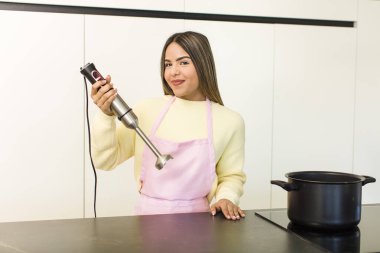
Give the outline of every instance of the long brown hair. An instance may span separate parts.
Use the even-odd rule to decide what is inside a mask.
[[[164,93],[166,95],[174,95],[172,90],[164,78],[165,68],[165,56],[167,47],[174,42],[181,46],[186,53],[188,53],[195,67],[198,76],[199,84],[199,88],[203,95],[205,95],[208,99],[223,106],[223,102],[219,92],[217,81],[215,65],[211,48],[207,37],[197,32],[188,31],[181,33],[176,33],[168,38],[163,48],[161,58],[161,76]]]

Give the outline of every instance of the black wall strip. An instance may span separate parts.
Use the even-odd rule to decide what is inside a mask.
[[[68,6],[58,5],[36,4],[0,2],[0,10],[22,11],[39,12],[64,13],[75,14],[105,15],[116,16],[142,17],[155,18],[177,19],[194,20],[220,21],[233,22],[258,23],[277,24],[303,25],[320,26],[349,27],[354,27],[355,21],[350,21],[326,20],[312,19],[285,18],[277,17],[266,17],[256,16],[234,15],[211,14],[197,13],[179,12],[165,11],[144,10],[130,9],[107,8],[93,7]]]

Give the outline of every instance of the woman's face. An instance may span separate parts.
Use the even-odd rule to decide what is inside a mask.
[[[165,68],[164,77],[166,81],[170,87],[173,91],[175,96],[183,99],[195,101],[201,101],[205,100],[205,97],[199,89],[199,83],[198,78],[195,67],[189,55],[177,43],[173,42],[167,47],[165,55]]]

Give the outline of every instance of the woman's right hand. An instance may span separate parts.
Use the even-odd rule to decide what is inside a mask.
[[[113,84],[111,82],[111,76],[107,75],[105,79],[106,80],[101,80],[96,82],[92,85],[91,96],[92,99],[95,104],[101,109],[103,113],[110,116],[114,115],[114,114],[110,107],[113,100],[116,98],[117,94],[117,90],[113,88]]]

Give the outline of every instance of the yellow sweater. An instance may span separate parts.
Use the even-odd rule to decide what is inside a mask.
[[[228,199],[238,205],[240,197],[243,193],[243,185],[246,179],[244,171],[243,173],[245,132],[244,121],[238,113],[216,103],[212,102],[213,142],[215,152],[216,172],[216,178],[208,196],[210,203],[215,195],[217,201],[221,199]],[[107,116],[100,111],[95,116],[92,127],[92,149],[95,168],[106,170],[114,169],[119,164],[133,156],[135,160],[134,168],[136,181],[140,185],[140,172],[143,149],[145,144],[140,137],[136,135],[135,131],[127,128],[119,122],[116,123],[116,116]],[[181,142],[196,139],[207,138],[206,101],[192,101],[176,98],[159,127],[156,134],[159,138]],[[145,100],[133,107],[133,111],[138,116],[139,126],[148,137],[152,127],[163,107],[169,100],[171,96],[162,96],[162,97]]]

